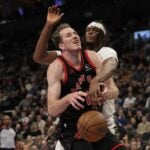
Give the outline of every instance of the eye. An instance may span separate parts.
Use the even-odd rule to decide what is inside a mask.
[[[90,28],[86,28],[86,32],[90,31]]]
[[[71,34],[70,32],[66,34],[66,37],[71,37],[72,36],[72,32]]]
[[[76,32],[73,33],[76,35],[78,35],[78,33]]]
[[[98,32],[99,32],[99,29],[97,28],[93,28],[93,31]]]

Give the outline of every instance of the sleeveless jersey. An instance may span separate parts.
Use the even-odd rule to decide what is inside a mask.
[[[63,63],[65,72],[65,80],[61,85],[61,97],[63,97],[70,93],[77,91],[81,91],[80,90],[85,92],[88,91],[89,87],[89,84],[91,80],[96,74],[95,68],[88,56],[87,51],[82,51],[82,61],[81,65],[79,69],[75,69],[72,65],[67,62],[63,56],[59,56],[58,59]],[[87,105],[86,100],[84,102],[78,101],[84,105],[84,109],[79,110],[81,111],[75,109],[75,108],[70,105],[60,116],[60,131],[63,132],[70,132],[74,133],[77,131],[76,126],[79,116],[85,112],[92,109],[91,105]]]

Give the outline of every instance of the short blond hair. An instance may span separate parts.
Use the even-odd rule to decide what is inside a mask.
[[[72,27],[67,23],[63,23],[59,25],[53,33],[52,36],[52,40],[54,44],[57,48],[59,48],[59,44],[61,40],[60,35],[60,31],[65,28]]]

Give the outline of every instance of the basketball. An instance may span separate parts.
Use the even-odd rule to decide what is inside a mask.
[[[89,142],[95,142],[103,138],[105,135],[107,131],[107,122],[103,114],[97,111],[93,110],[86,112],[80,116],[80,118],[78,120],[77,125],[78,133],[81,137],[83,139]]]

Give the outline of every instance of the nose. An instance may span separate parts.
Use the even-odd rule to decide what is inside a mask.
[[[73,38],[75,39],[79,39],[79,36],[76,34],[74,34]]]

